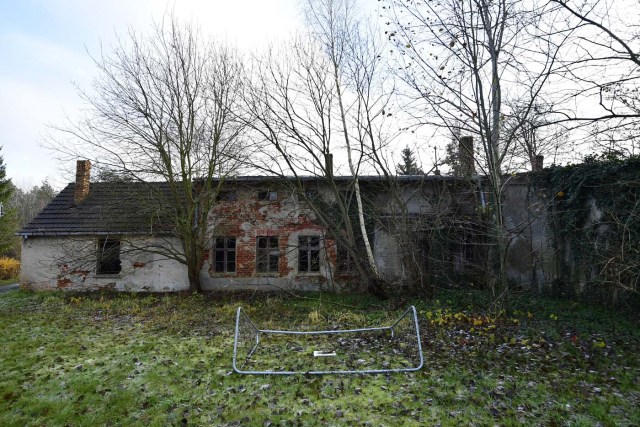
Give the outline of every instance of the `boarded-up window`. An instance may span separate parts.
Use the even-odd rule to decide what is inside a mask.
[[[274,236],[262,236],[256,238],[257,252],[257,260],[256,271],[262,273],[269,273],[278,272],[279,256],[279,250],[278,237]]]
[[[236,237],[216,237],[214,244],[214,271],[221,273],[228,273],[236,271]]]
[[[320,236],[299,236],[298,253],[298,272],[320,272]]]
[[[98,239],[97,261],[96,274],[119,274],[121,271],[120,248],[120,241],[116,239]]]

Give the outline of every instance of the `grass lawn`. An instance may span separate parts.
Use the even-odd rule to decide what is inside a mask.
[[[438,301],[377,301],[365,296],[339,297],[312,293],[312,299],[297,299],[276,295],[150,295],[38,293],[15,291],[0,295],[0,426],[47,425],[259,425],[519,425],[640,425],[640,337],[638,318],[605,309],[563,301],[520,297],[509,316],[489,315],[487,294],[464,291],[441,291]],[[390,323],[412,302],[418,307],[426,364],[420,372],[378,375],[274,376],[239,375],[231,372],[234,315],[240,304],[259,326],[271,329],[361,327]],[[275,369],[291,352],[275,353],[271,361]],[[329,303],[334,300],[354,308]]]

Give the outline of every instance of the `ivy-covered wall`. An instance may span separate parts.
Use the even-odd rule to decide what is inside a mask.
[[[614,157],[591,157],[586,158],[582,164],[559,167],[550,167],[532,176],[533,190],[539,204],[544,202],[546,212],[544,216],[551,252],[549,260],[555,263],[551,288],[557,292],[590,296],[616,303],[628,298],[637,298],[640,279],[640,157],[621,159]]]

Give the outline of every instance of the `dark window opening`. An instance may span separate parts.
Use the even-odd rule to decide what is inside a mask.
[[[278,195],[277,191],[262,191],[258,193],[258,199],[264,201],[275,201],[278,199]]]
[[[120,246],[120,241],[116,239],[98,239],[97,263],[96,274],[119,274],[121,271]]]
[[[473,236],[471,233],[466,232],[458,236],[458,238],[451,243],[451,252],[453,260],[453,267],[456,272],[464,272],[472,269],[476,261],[476,247]]]
[[[278,237],[274,236],[265,236],[263,237],[257,237],[256,246],[257,244],[257,258],[256,271],[262,273],[267,273],[278,272],[279,258],[279,248]]]
[[[336,268],[338,273],[355,273],[355,263],[352,254],[347,249],[344,245],[338,244],[337,249],[337,263]]]
[[[320,236],[299,236],[298,253],[298,272],[320,272]]]
[[[214,246],[214,264],[213,262],[214,272],[225,273],[231,273],[236,271],[236,237],[219,237],[215,239]]]
[[[237,200],[237,193],[234,191],[222,191],[218,193],[216,197],[216,202],[228,201],[232,202]]]

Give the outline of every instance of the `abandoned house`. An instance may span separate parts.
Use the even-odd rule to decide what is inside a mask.
[[[23,237],[21,283],[24,288],[39,289],[146,291],[157,292],[186,290],[189,286],[186,267],[167,254],[181,249],[181,242],[171,231],[170,221],[156,208],[158,195],[167,191],[167,183],[114,182],[90,182],[90,161],[77,161],[76,182],[67,185],[19,234]],[[289,179],[260,176],[227,178],[208,217],[207,247],[200,276],[203,290],[258,288],[265,289],[344,290],[353,284],[352,253],[345,251],[333,231],[318,220],[318,212],[329,215],[334,197],[350,198],[353,179],[349,177],[333,177],[331,187],[323,178],[300,178],[294,186]],[[395,177],[393,189],[379,176],[359,177],[367,218],[367,233],[379,272],[388,282],[401,284],[412,276],[441,283],[457,280],[481,281],[486,261],[486,224],[481,215],[489,200],[478,179],[420,175]],[[515,231],[509,259],[511,280],[538,286],[550,280],[551,271],[540,256],[547,244],[544,221],[525,222],[529,211],[527,178],[526,174],[511,182],[506,194],[507,220]],[[526,231],[517,225],[526,223]]]

